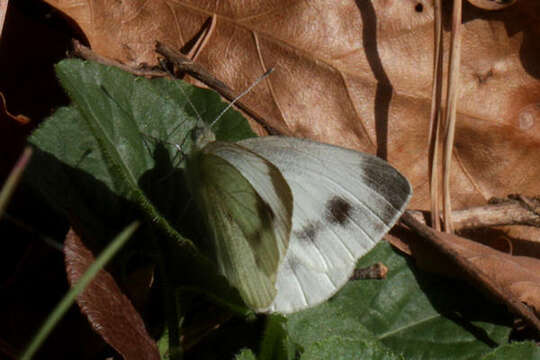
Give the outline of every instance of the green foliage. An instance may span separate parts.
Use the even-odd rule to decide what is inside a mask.
[[[256,360],[256,357],[254,353],[249,349],[243,349],[235,356],[235,360]]]
[[[306,351],[313,346],[335,346],[340,343],[351,345],[350,341],[377,342],[378,346],[390,350],[396,355],[403,355],[405,359],[472,359],[479,358],[496,346],[505,343],[510,331],[508,326],[496,325],[508,323],[502,314],[506,314],[504,307],[493,305],[486,299],[469,287],[414,270],[405,258],[395,253],[388,244],[382,243],[359,261],[358,266],[362,267],[377,262],[383,262],[390,270],[386,280],[371,280],[353,281],[346,285],[336,296],[318,307],[289,316],[289,334],[292,340]]]
[[[535,343],[531,342],[524,342],[520,343],[507,344],[499,347],[490,353],[482,357],[482,360],[505,360],[510,359],[531,360],[535,360],[540,359],[540,349]]]
[[[86,235],[99,243],[108,241],[113,233],[135,219],[146,219],[137,243],[137,252],[147,257],[166,257],[166,272],[173,282],[180,282],[186,286],[196,286],[200,292],[219,294],[224,303],[238,306],[242,302],[222,278],[218,278],[211,264],[196,247],[204,247],[198,226],[198,217],[187,192],[182,171],[184,164],[183,157],[191,151],[193,144],[190,134],[199,119],[189,101],[197,108],[203,120],[210,122],[227,106],[214,92],[197,88],[182,82],[175,83],[164,79],[149,80],[135,77],[122,71],[93,63],[67,59],[57,65],[58,77],[73,101],[73,105],[60,109],[36,130],[29,141],[37,150],[27,170],[25,181],[43,196],[53,208],[78,224]],[[253,135],[245,119],[233,110],[220,119],[228,125],[216,124],[216,137],[226,142]],[[183,144],[182,153],[176,148],[176,144]]]
[[[287,328],[287,320],[285,317],[278,315],[269,315],[266,320],[266,326],[260,348],[259,356],[259,360],[294,360],[296,355],[296,347],[288,335]]]
[[[74,106],[60,109],[35,132],[29,140],[40,150],[29,169],[27,180],[47,198],[60,212],[78,216],[80,220],[89,223],[88,228],[105,228],[99,225],[109,217],[118,223],[126,209],[126,203],[135,204],[163,231],[169,236],[187,244],[165,220],[169,221],[176,229],[180,228],[185,207],[186,192],[179,169],[183,166],[175,144],[183,144],[182,154],[189,154],[192,146],[191,131],[198,120],[193,107],[187,102],[188,98],[198,110],[203,120],[211,122],[226,105],[215,93],[194,87],[182,82],[175,83],[163,79],[149,80],[138,78],[114,68],[110,68],[92,63],[73,60],[67,60],[57,64],[57,74],[62,84],[74,102]],[[227,142],[253,135],[244,119],[238,113],[230,111],[215,125],[217,138]]]
[[[361,359],[380,360],[397,360],[404,358],[396,355],[389,350],[385,348],[381,344],[374,341],[368,341],[361,339],[350,339],[339,336],[331,336],[311,344],[301,356],[301,360],[325,360],[329,359],[342,360],[350,359],[351,360]]]

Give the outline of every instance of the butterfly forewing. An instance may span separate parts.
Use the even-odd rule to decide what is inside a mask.
[[[294,202],[292,231],[286,256],[280,266],[276,283],[277,296],[266,310],[287,313],[299,310],[322,302],[344,285],[355,267],[356,260],[372,248],[392,227],[404,210],[412,192],[408,181],[395,169],[379,158],[351,150],[307,140],[272,136],[244,140],[238,143],[265,158],[278,168],[292,190]]]
[[[256,310],[269,306],[276,294],[275,284],[278,268],[285,255],[292,225],[292,195],[289,186],[277,168],[269,162],[252,152],[233,143],[213,142],[192,157],[188,163],[188,173],[190,186],[202,213],[206,215],[206,222],[215,247],[215,255],[219,270],[240,293],[247,305]]]

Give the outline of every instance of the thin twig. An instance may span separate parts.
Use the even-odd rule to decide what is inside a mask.
[[[438,172],[439,170],[439,146],[441,123],[442,80],[443,50],[442,15],[442,7],[441,0],[434,0],[434,7],[435,18],[434,27],[434,58],[432,88],[432,98],[430,118],[430,126],[428,144],[429,142],[429,152],[428,159],[431,201],[431,224],[433,228],[439,231],[441,229],[439,212],[440,200],[440,193]]]
[[[536,316],[532,310],[520,301],[511,296],[501,288],[495,285],[493,281],[483,270],[467,259],[461,256],[452,248],[448,245],[449,239],[447,238],[455,235],[444,234],[436,231],[418,222],[410,213],[406,212],[401,218],[401,222],[420,235],[419,240],[425,242],[425,244],[433,247],[456,267],[455,268],[460,270],[471,285],[484,290],[496,300],[507,305],[511,312],[523,318],[526,323],[540,333],[540,321]]]
[[[87,60],[91,60],[107,66],[113,66],[121,69],[132,74],[137,76],[154,77],[167,77],[167,73],[160,69],[149,67],[143,67],[139,66],[135,68],[125,64],[119,62],[115,60],[104,57],[94,52],[86,46],[82,45],[79,41],[74,39],[72,42],[73,51],[71,52],[73,56],[76,56]]]
[[[454,0],[452,19],[452,33],[451,40],[450,57],[447,93],[447,101],[445,121],[445,141],[443,153],[443,213],[445,230],[448,234],[452,232],[451,213],[450,180],[452,153],[454,141],[457,103],[457,99],[459,87],[459,78],[461,51],[461,32],[462,10],[462,0]]]
[[[225,84],[217,79],[205,69],[205,68],[189,59],[179,52],[161,43],[157,42],[156,47],[156,52],[165,57],[170,62],[177,66],[178,70],[186,73],[207,85],[207,86],[216,91],[222,96],[229,101],[233,101],[237,96],[237,94]],[[251,109],[241,101],[236,101],[236,107],[237,107],[253,119],[266,130],[269,135],[278,135],[282,133],[269,125],[264,118]]]
[[[483,206],[460,210],[453,210],[451,220],[455,231],[469,230],[496,226],[513,225],[525,225],[529,226],[540,227],[540,214],[537,212],[540,207],[540,200],[536,198],[526,198],[520,195],[518,199],[511,198],[502,200]],[[429,217],[428,213],[424,211],[412,210],[407,210],[418,222],[425,223],[425,219]]]
[[[537,197],[533,198],[529,198],[525,196],[518,194],[516,195],[510,195],[509,198],[517,201],[529,211],[537,215],[540,215],[540,198]]]
[[[388,272],[388,269],[382,262],[378,262],[370,266],[363,268],[355,269],[349,280],[357,280],[378,279],[385,279]]]
[[[177,66],[178,70],[186,73],[200,81],[213,90],[217,92],[222,96],[229,101],[233,101],[237,96],[227,85],[217,79],[212,75],[203,67],[189,59],[179,52],[165,45],[158,42],[156,45],[156,52],[165,57],[171,63]],[[132,67],[102,56],[96,53],[76,40],[74,40],[72,54],[81,58],[98,62],[104,65],[117,67],[136,76],[157,77],[167,77],[170,75],[165,71],[150,67]],[[253,119],[264,128],[267,133],[271,135],[278,135],[282,134],[280,131],[270,126],[264,118],[251,109],[241,101],[237,101],[235,106]]]

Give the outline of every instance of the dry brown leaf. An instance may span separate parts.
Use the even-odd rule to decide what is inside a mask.
[[[452,237],[452,247],[462,256],[467,259],[488,274],[489,277],[500,286],[522,302],[532,307],[540,318],[540,260],[534,258],[523,256],[513,256],[493,249],[461,237]]]
[[[517,221],[520,215],[529,214],[524,219],[539,220],[534,208],[524,208],[522,202],[516,199],[501,200],[486,206],[454,212],[453,219],[458,229],[478,241],[469,240],[463,237],[433,231],[453,253],[451,257],[461,257],[477,268],[472,271],[479,271],[487,275],[486,279],[505,292],[509,293],[516,299],[532,307],[540,319],[540,260],[538,243],[529,243],[528,247],[512,238],[496,228],[476,229],[474,225],[497,219],[513,219]],[[393,245],[403,252],[414,257],[417,265],[424,270],[454,277],[460,277],[470,281],[470,273],[456,265],[446,252],[441,250],[433,241],[419,241],[418,236],[413,236],[400,225],[386,237]],[[420,223],[414,229],[423,227],[428,214],[416,211],[408,211],[404,217],[411,217]],[[524,199],[533,207],[537,206],[539,199]],[[473,225],[473,229],[467,229],[467,225]],[[408,226],[410,221],[404,220]],[[429,236],[423,236],[428,240]]]
[[[453,228],[462,236],[474,240],[498,250],[514,255],[523,255],[540,259],[540,242],[527,240],[523,235],[531,235],[532,230],[536,231],[540,230],[540,198],[528,198],[518,195],[513,195],[506,199],[493,199],[487,205],[452,211]],[[425,223],[430,214],[426,211],[407,210],[419,221]],[[390,242],[404,252],[411,254],[395,237],[390,237]],[[500,226],[502,225],[513,225],[511,226]]]
[[[480,8],[487,10],[500,10],[515,4],[516,0],[468,0],[470,3]]]
[[[102,336],[104,340],[126,359],[160,359],[159,351],[154,341],[147,332],[143,321],[129,300],[122,292],[111,275],[102,268],[90,284],[77,298],[77,302],[83,312],[87,317],[94,330]],[[74,284],[94,261],[94,255],[84,244],[72,228],[66,237],[64,250],[67,274],[70,284]]]
[[[266,118],[272,127],[297,136],[321,140],[385,156],[409,178],[416,190],[411,207],[427,208],[427,138],[433,54],[433,8],[430,2],[423,0],[348,1],[332,2],[318,1],[302,2],[255,0],[248,2],[220,2],[213,0],[131,2],[46,0],[76,21],[97,53],[133,65],[144,63],[155,64],[154,43],[158,40],[187,52],[205,28],[208,32],[199,47],[197,61],[234,89],[242,90],[271,66],[277,68],[264,87],[260,85],[245,97],[245,102]],[[466,3],[464,9],[463,52],[452,192],[454,208],[481,204],[493,196],[502,197],[509,193],[539,194],[540,154],[539,110],[540,106],[540,44],[536,40],[540,34],[540,1],[520,1],[513,6],[500,12],[487,12]],[[445,12],[447,19],[450,10],[447,6]]]
[[[21,125],[25,125],[29,123],[30,119],[26,116],[21,114],[17,115],[13,115],[7,110],[7,106],[5,98],[1,92],[0,93],[0,121],[5,122],[12,121],[17,123]]]
[[[485,292],[499,302],[504,302],[513,313],[523,318],[533,329],[540,330],[540,259],[523,256],[512,256],[475,242],[452,234],[439,232],[428,227],[417,221],[409,212],[402,216],[402,222],[417,234],[416,238],[411,236],[409,230],[400,226],[398,230],[409,234],[401,239],[406,239],[409,243],[405,244],[413,255],[418,266],[426,270],[456,277],[461,277],[474,286]]]
[[[496,284],[522,302],[530,306],[535,310],[536,314],[540,317],[540,260],[531,257],[521,256],[513,256],[478,243],[458,236],[450,236],[447,240],[448,245],[452,247],[460,256],[468,260],[479,268],[489,276]],[[425,253],[425,248],[418,247],[416,243],[409,243],[412,252],[412,256],[416,259],[416,264],[421,268],[425,270],[439,273],[446,267],[447,270],[446,275],[455,275],[456,271],[449,266],[445,266],[442,262],[446,261],[441,256],[435,253]]]

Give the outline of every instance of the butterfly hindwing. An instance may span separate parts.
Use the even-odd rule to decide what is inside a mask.
[[[276,295],[275,283],[278,266],[283,259],[287,248],[292,224],[292,196],[290,188],[278,169],[274,165],[252,152],[234,143],[214,142],[205,147],[190,159],[188,171],[191,187],[200,208],[205,214],[208,227],[214,243],[216,260],[219,270],[240,293],[247,305],[255,309],[267,308]]]
[[[382,160],[371,155],[326,144],[294,138],[272,136],[243,140],[238,143],[268,160],[280,170],[292,190],[294,202],[292,231],[286,256],[280,266],[276,283],[277,296],[266,310],[287,313],[308,307],[324,301],[345,284],[355,267],[356,260],[372,248],[395,223],[404,210],[411,195],[410,184],[398,171]]]

